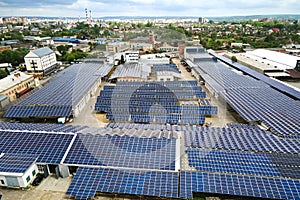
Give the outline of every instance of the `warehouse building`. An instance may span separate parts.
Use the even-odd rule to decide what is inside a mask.
[[[95,93],[101,82],[101,78],[108,74],[113,66],[104,66],[98,62],[86,62],[88,63],[75,64],[60,72],[55,79],[39,90],[27,98],[23,100],[16,105],[9,108],[4,117],[11,118],[28,118],[57,119],[63,117],[68,118],[73,117],[77,117],[80,112],[89,100]]]

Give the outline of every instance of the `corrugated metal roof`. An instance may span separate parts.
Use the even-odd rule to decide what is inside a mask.
[[[52,51],[49,47],[42,47],[44,48],[40,48],[32,51],[30,51],[40,57],[42,57],[49,54],[53,53],[53,49]]]

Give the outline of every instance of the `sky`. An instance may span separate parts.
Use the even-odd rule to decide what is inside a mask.
[[[261,15],[268,14],[300,14],[300,4],[299,0],[218,0],[0,0],[0,16],[38,16],[61,17],[80,17],[84,18],[85,14],[85,8],[92,11],[92,15],[95,17],[114,16],[201,16],[206,17],[229,16]]]

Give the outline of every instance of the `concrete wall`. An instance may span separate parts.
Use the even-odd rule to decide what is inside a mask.
[[[18,173],[1,173],[0,171],[1,176],[0,174],[0,186],[8,186],[7,184],[6,177],[17,177],[18,183],[19,183],[19,187],[26,187],[33,181],[36,176],[37,172],[38,174],[38,169],[36,164],[32,164],[26,171],[23,175]],[[30,177],[30,181],[27,182],[26,178],[29,176]],[[35,170],[36,173],[34,177],[32,174],[32,172]],[[2,181],[4,181],[4,184],[2,184]]]

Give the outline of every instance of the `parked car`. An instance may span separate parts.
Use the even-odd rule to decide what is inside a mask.
[[[42,181],[44,177],[42,174],[37,174],[36,178],[33,180],[32,185],[34,186],[38,186]]]

